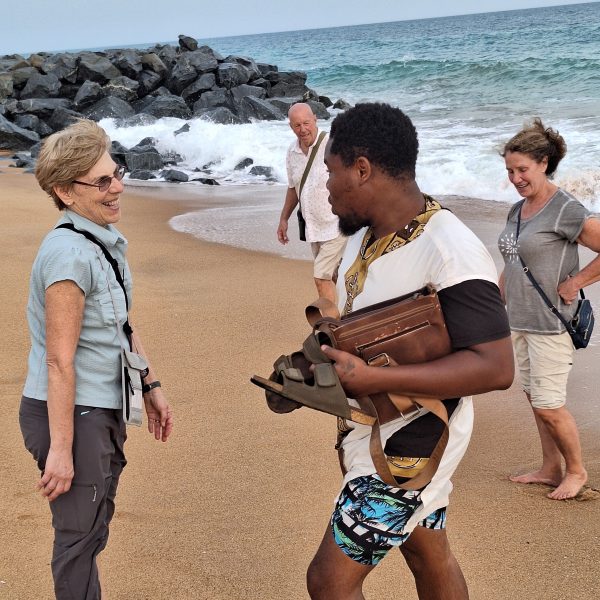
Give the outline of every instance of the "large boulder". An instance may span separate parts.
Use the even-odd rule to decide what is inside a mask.
[[[255,79],[261,77],[262,73],[257,64],[253,59],[248,57],[236,55],[230,55],[225,58],[225,63],[236,63],[241,65],[245,67],[249,74],[249,80]]]
[[[251,96],[247,96],[241,99],[239,113],[243,120],[255,119],[258,120],[281,120],[285,118],[285,115],[282,111],[267,100],[265,100]]]
[[[105,91],[99,83],[86,80],[80,87],[73,101],[75,107],[79,110],[90,106],[105,97]]]
[[[111,142],[111,146],[109,152],[114,161],[120,166],[127,166],[126,162],[125,157],[128,151],[119,141],[113,140]]]
[[[243,84],[232,88],[230,91],[235,102],[239,102],[243,98],[247,96],[251,96],[262,99],[266,98],[266,92],[264,88],[259,87],[255,87],[254,85]]]
[[[163,168],[164,164],[162,158],[156,149],[151,146],[141,147],[133,148],[125,154],[125,159],[128,171],[144,170],[149,171],[155,171]]]
[[[252,80],[251,85],[254,87],[259,87],[264,89],[267,96],[271,95],[270,90],[271,92],[272,83],[267,80],[261,77],[261,78],[256,79]]]
[[[189,62],[196,70],[197,74],[207,73],[215,70],[218,65],[218,61],[214,52],[207,46],[202,46],[202,47],[192,52],[186,53],[185,55]]]
[[[37,116],[29,114],[23,114],[21,115],[17,115],[14,120],[14,124],[24,129],[27,129],[32,131],[36,131],[37,127],[39,126],[40,120]]]
[[[36,133],[22,128],[7,120],[4,116],[0,116],[0,149],[19,150],[27,150],[36,143],[40,141],[40,136]]]
[[[51,55],[45,59],[41,66],[40,70],[44,73],[49,75],[51,74],[56,76],[59,80],[71,83],[75,83],[77,79],[78,67],[76,54],[66,53],[60,53]]]
[[[306,100],[306,102],[311,108],[313,112],[317,117],[318,119],[322,119],[326,120],[330,119],[330,115],[325,105],[320,102],[312,100]]]
[[[13,83],[14,88],[18,89],[22,89],[25,85],[29,79],[31,77],[36,74],[40,74],[36,68],[29,66],[21,67],[12,71],[11,71]]]
[[[292,105],[302,101],[301,97],[278,97],[274,98],[269,98],[269,103],[275,107],[283,113],[287,117],[288,112]]]
[[[221,106],[222,107],[208,108],[201,108],[197,110],[194,110],[194,116],[213,123],[222,124],[241,124],[242,122],[239,116],[233,113],[229,108]]]
[[[171,95],[169,96],[157,96],[149,105],[145,107],[144,112],[159,118],[164,117],[176,117],[184,119],[190,118],[193,114],[184,99],[178,96]]]
[[[163,80],[163,76],[159,74],[152,71],[143,70],[137,80],[139,84],[138,95],[142,98],[146,96],[151,93],[158,88]]]
[[[264,177],[267,181],[277,181],[273,171],[273,168],[269,166],[255,165],[249,170],[249,174],[251,175]]]
[[[189,179],[188,175],[178,170],[172,169],[168,169],[161,172],[161,175],[166,181],[178,183],[183,182],[187,182]]]
[[[59,95],[61,84],[58,78],[53,74],[44,75],[39,73],[34,73],[28,80],[20,95],[20,99],[41,98],[51,98],[56,97]]]
[[[168,73],[168,69],[166,65],[156,53],[150,52],[142,55],[141,60],[143,67],[161,76],[161,79],[165,77]]]
[[[103,85],[111,79],[121,76],[121,72],[112,64],[108,58],[90,52],[86,52],[81,55],[78,72],[78,81],[83,82],[87,80],[95,81]]]
[[[261,76],[269,72],[277,72],[279,68],[275,65],[268,64],[258,62],[260,63],[256,63],[258,69],[261,75]]]
[[[142,59],[140,58],[139,53],[134,50],[120,50],[112,61],[113,65],[124,75],[132,79],[137,80],[137,78],[142,71],[143,67]]]
[[[141,169],[137,169],[129,173],[129,180],[143,180],[156,179],[156,175],[155,175],[150,171]]]
[[[29,66],[30,64],[24,57],[18,54],[14,54],[10,55],[0,56],[0,71],[12,71],[21,68]]]
[[[307,76],[306,73],[299,71],[271,71],[262,74],[262,78],[271,83],[271,89],[269,93],[270,97],[302,97],[310,89],[305,85]]]
[[[52,56],[44,53],[34,53],[29,56],[27,60],[30,65],[41,71],[44,63],[49,56]]]
[[[176,63],[179,56],[178,50],[174,47],[168,44],[163,46],[156,46],[155,52],[167,67],[170,70]]]
[[[36,98],[30,99],[20,100],[13,111],[16,114],[33,114],[42,119],[49,118],[57,108],[71,108],[71,103],[68,99],[60,98],[53,98],[43,99]]]
[[[136,81],[125,76],[121,76],[111,80],[103,87],[104,91],[107,96],[113,96],[121,99],[127,102],[131,102],[138,99],[138,91],[140,84]]]
[[[104,118],[123,118],[131,116],[135,113],[134,109],[125,101],[114,97],[105,97],[85,110],[84,113],[88,118],[93,120],[98,121]]]
[[[198,48],[198,44],[197,40],[189,36],[188,36],[182,34],[178,36],[179,45],[182,50],[193,51]]]
[[[212,91],[208,91],[202,94],[198,101],[195,102],[193,106],[194,114],[204,109],[213,109],[219,107],[225,107],[232,110],[234,107],[232,96],[230,90],[221,89],[217,89]]]
[[[219,86],[228,89],[247,83],[250,79],[250,71],[242,64],[235,62],[226,62],[219,64],[219,65],[216,71],[216,78]]]
[[[64,108],[57,108],[48,121],[48,125],[54,132],[59,131],[67,127],[79,119],[83,118],[83,114]]]
[[[184,89],[181,93],[181,97],[185,100],[188,105],[192,106],[200,97],[203,93],[213,88],[216,83],[215,75],[212,73],[204,73],[189,86]]]
[[[42,139],[55,131],[44,121],[40,119],[35,115],[31,114],[16,115],[14,122],[15,124],[24,129],[36,132]],[[60,110],[67,110],[65,109],[57,109]]]
[[[173,93],[178,95],[196,79],[198,74],[196,68],[191,63],[188,57],[190,53],[187,53],[179,57],[173,68],[166,82],[166,87]]]
[[[0,100],[5,99],[13,95],[13,89],[14,91],[13,82],[13,76],[9,73],[0,73]]]

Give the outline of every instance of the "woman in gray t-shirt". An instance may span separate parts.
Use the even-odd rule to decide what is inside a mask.
[[[523,199],[511,208],[504,231],[500,235],[498,245],[505,262],[505,268],[500,278],[500,287],[506,302],[513,342],[523,388],[532,407],[542,446],[543,460],[539,470],[509,478],[516,483],[542,483],[556,487],[547,497],[562,500],[576,496],[587,481],[587,473],[583,464],[578,431],[574,418],[565,406],[568,374],[571,368],[574,349],[570,336],[561,322],[548,308],[524,272],[521,259],[550,300],[566,319],[571,319],[576,309],[579,290],[600,279],[600,257],[596,257],[583,270],[579,269],[578,244],[600,252],[600,221],[593,218],[584,206],[550,180],[566,151],[566,142],[555,130],[545,127],[538,117],[531,126],[525,128],[505,144],[503,154],[509,179]],[[565,473],[562,468],[562,457],[565,461]]]

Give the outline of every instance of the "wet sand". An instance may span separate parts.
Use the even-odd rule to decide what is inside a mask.
[[[104,597],[111,599],[293,600],[306,598],[305,570],[321,539],[341,480],[334,447],[335,418],[306,409],[279,416],[267,410],[261,391],[248,382],[251,373],[267,375],[274,358],[297,348],[308,333],[302,309],[314,296],[310,263],[204,242],[168,228],[170,217],[216,201],[227,203],[227,190],[203,193],[203,199],[192,198],[184,188],[164,187],[150,191],[138,188],[126,191],[120,228],[130,241],[129,257],[135,283],[133,317],[176,413],[175,431],[168,444],[156,443],[146,431],[130,428],[127,449],[129,463],[122,478],[108,547],[102,554]],[[448,534],[469,585],[472,600],[525,599],[589,599],[599,597],[600,509],[597,492],[590,488],[578,499],[560,503],[546,499],[547,487],[515,485],[506,479],[509,472],[521,472],[538,465],[539,451],[533,419],[517,383],[510,390],[476,397],[476,426],[470,448],[455,477],[448,519]],[[33,490],[38,477],[34,461],[23,447],[17,417],[29,344],[25,315],[29,271],[40,241],[59,215],[31,177],[0,162],[2,313],[1,380],[6,419],[0,447],[0,598],[15,600],[51,599],[50,559],[52,534],[48,506]],[[569,405],[579,424],[591,488],[600,488],[599,327],[592,347],[578,352],[570,383]],[[495,241],[503,225],[507,206],[449,197],[447,203],[486,241],[499,265]],[[398,553],[393,552],[366,582],[366,597],[416,599],[412,578]],[[589,293],[599,307],[600,288]]]

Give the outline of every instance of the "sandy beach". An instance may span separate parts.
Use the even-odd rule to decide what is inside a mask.
[[[130,428],[127,449],[128,465],[121,481],[109,544],[101,559],[105,598],[112,600],[287,600],[306,599],[305,571],[323,535],[341,479],[334,449],[335,418],[305,409],[284,416],[269,412],[260,390],[248,382],[252,373],[267,375],[276,356],[297,349],[308,332],[302,309],[315,297],[310,263],[202,241],[169,228],[169,219],[215,200],[227,205],[227,189],[194,198],[183,188],[126,189],[120,228],[129,240],[129,259],[134,279],[133,318],[175,411],[175,430],[168,444],[156,443],[145,429]],[[507,391],[476,397],[476,425],[470,448],[455,477],[448,517],[448,533],[474,600],[535,599],[572,600],[600,597],[600,492],[600,422],[599,389],[600,329],[598,325],[592,346],[578,352],[570,381],[569,405],[579,425],[590,486],[576,499],[562,503],[546,499],[547,487],[515,485],[507,479],[508,472],[522,472],[537,465],[540,453],[532,416],[517,382]],[[3,210],[0,241],[2,324],[0,371],[5,419],[0,444],[0,600],[43,600],[53,598],[49,564],[52,538],[48,506],[34,490],[38,475],[34,461],[24,448],[18,424],[18,407],[25,375],[29,343],[25,314],[30,267],[41,240],[58,219],[58,212],[33,179],[2,161],[0,165],[0,200]],[[496,243],[508,206],[450,197],[446,203],[482,237],[499,265]],[[368,599],[416,599],[413,580],[399,553],[391,553],[364,586]],[[600,285],[588,294],[599,309]]]

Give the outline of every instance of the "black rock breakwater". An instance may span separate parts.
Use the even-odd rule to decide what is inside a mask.
[[[100,52],[54,53],[39,52],[29,56],[9,55],[0,57],[0,150],[29,151],[34,159],[44,137],[69,125],[74,119],[83,117],[95,120],[114,118],[122,126],[152,123],[161,117],[200,118],[223,124],[237,124],[260,120],[281,120],[286,118],[289,107],[297,101],[308,102],[319,119],[329,119],[328,107],[345,108],[349,106],[341,99],[335,103],[306,86],[306,73],[298,71],[279,71],[277,66],[258,62],[248,57],[232,55],[225,57],[207,46],[199,46],[194,38],[180,34],[178,46],[159,45],[146,49],[113,49]],[[133,148],[113,148],[130,171],[152,172],[177,163],[180,157],[161,157],[148,139]],[[21,153],[16,157],[20,167],[28,165],[27,155]]]

